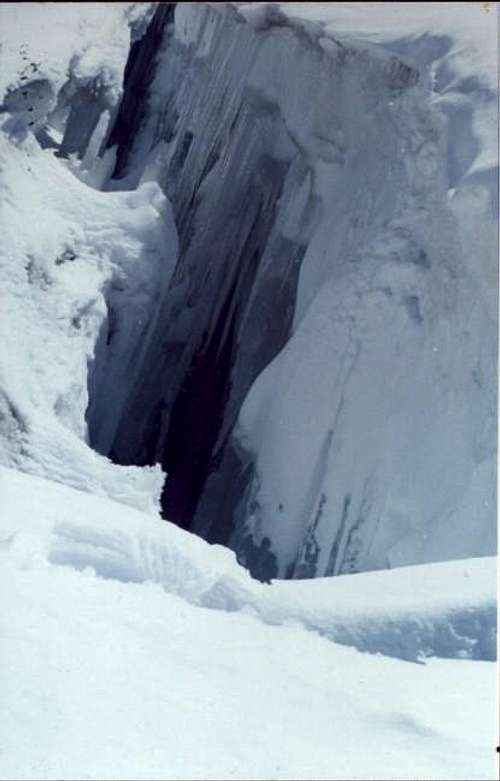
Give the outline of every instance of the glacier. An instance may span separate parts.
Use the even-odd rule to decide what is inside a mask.
[[[495,551],[496,377],[496,160],[478,145],[471,116],[494,108],[495,92],[483,73],[471,79],[453,71],[453,39],[441,34],[408,35],[379,46],[332,34],[324,23],[291,19],[285,8],[159,6],[144,37],[134,43],[125,72],[123,99],[103,147],[112,167],[104,189],[117,191],[156,181],[171,201],[179,237],[179,256],[167,293],[151,317],[151,329],[141,345],[141,364],[113,432],[108,390],[94,394],[88,416],[91,445],[120,464],[161,464],[168,476],[161,500],[165,516],[211,541],[229,545],[256,576],[304,578],[491,553]],[[116,383],[112,355],[100,351],[94,368],[101,388]]]
[[[10,3],[0,5],[0,557],[2,646],[0,779],[321,778],[325,779],[495,779],[497,614],[496,522],[498,229],[498,8],[493,4],[411,4],[325,3]]]
[[[82,48],[71,36],[57,57],[9,40],[11,81],[4,84],[5,143],[21,157],[42,146],[45,166],[57,168],[60,188],[69,188],[89,217],[90,253],[99,255],[97,295],[80,304],[69,335],[88,312],[84,350],[61,362],[65,372],[77,360],[79,381],[52,383],[49,417],[26,433],[23,391],[6,389],[3,414],[6,448],[3,461],[46,475],[67,472],[71,457],[37,456],[54,425],[62,442],[70,430],[108,460],[100,460],[72,440],[85,459],[114,475],[126,474],[108,464],[123,465],[139,483],[147,475],[164,517],[212,542],[228,545],[257,578],[308,578],[495,553],[496,541],[497,153],[495,149],[496,103],[491,40],[483,20],[475,37],[460,23],[448,29],[434,9],[433,32],[413,19],[413,34],[402,24],[363,22],[348,3],[331,12],[318,3],[306,12],[301,5],[127,4],[106,11],[99,26],[83,14],[79,22],[91,41]],[[29,280],[16,281],[16,294],[27,284],[30,298],[38,253],[58,261],[77,252],[59,219],[67,204],[57,208],[58,246],[25,248]],[[127,203],[117,226],[104,227],[101,215]],[[44,17],[49,26],[69,24],[68,7],[60,20]],[[22,437],[39,442],[19,455]],[[110,237],[95,249],[91,231]],[[85,477],[74,474],[69,483],[85,485]],[[132,249],[127,225],[137,225]]]

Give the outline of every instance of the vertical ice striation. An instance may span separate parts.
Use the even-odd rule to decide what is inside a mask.
[[[124,98],[108,143],[117,143],[114,187],[136,185],[142,178],[155,178],[163,186],[173,205],[179,233],[179,261],[168,292],[157,315],[136,388],[110,450],[113,459],[129,463],[148,463],[159,460],[169,474],[164,500],[166,515],[184,526],[190,526],[208,474],[221,455],[243,399],[253,380],[285,343],[292,320],[298,271],[317,206],[310,163],[288,128],[277,96],[265,92],[266,71],[255,67],[257,53],[269,60],[274,43],[256,33],[233,9],[179,7],[172,32],[170,15],[160,6],[151,25],[155,32],[162,23],[165,36],[157,53],[144,38],[145,53],[136,50],[128,67]],[[137,103],[138,83],[144,86],[140,68],[146,68],[146,83],[154,66],[156,70],[142,103]],[[294,42],[295,34],[287,30],[282,43],[282,55]],[[100,435],[91,416],[91,436],[98,445]]]
[[[144,37],[133,44],[125,74],[124,94],[107,142],[116,162],[107,189],[127,189],[151,180],[158,182],[171,201],[180,241],[177,267],[152,316],[136,362],[134,379],[112,437],[103,433],[111,397],[95,394],[89,416],[90,438],[96,448],[121,464],[161,464],[168,474],[162,502],[165,516],[213,541],[229,544],[258,577],[311,577],[490,552],[494,548],[495,352],[495,217],[482,182],[468,181],[449,153],[449,123],[444,112],[432,106],[427,64],[402,45],[398,53],[365,43],[348,43],[326,34],[320,25],[290,20],[274,7],[260,13],[223,5],[159,5]],[[103,349],[95,370],[105,377],[107,354]]]

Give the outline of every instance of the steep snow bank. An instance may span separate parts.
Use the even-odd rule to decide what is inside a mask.
[[[87,446],[88,371],[103,344],[107,344],[108,366],[105,380],[95,373],[90,378],[91,390],[98,385],[100,394],[111,401],[104,429],[112,432],[134,376],[135,360],[145,343],[150,314],[160,298],[175,264],[176,233],[166,199],[156,185],[148,184],[131,193],[101,194],[82,183],[53,156],[53,150],[42,151],[30,133],[23,140],[12,127],[12,118],[6,118],[0,133],[3,196],[0,259],[0,283],[2,290],[0,357],[0,415],[1,463],[92,492],[107,495],[144,509],[156,507],[163,479],[160,469],[119,468],[96,454]]]

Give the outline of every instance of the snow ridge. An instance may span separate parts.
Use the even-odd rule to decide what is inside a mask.
[[[56,486],[39,479],[1,470],[2,493],[10,510],[5,518],[2,532],[4,556],[26,567],[55,565],[94,573],[97,577],[127,583],[157,583],[167,592],[181,597],[194,605],[225,611],[250,613],[266,624],[277,626],[294,622],[331,640],[370,653],[378,653],[415,662],[432,657],[494,660],[496,652],[494,575],[495,559],[483,559],[404,569],[396,573],[368,574],[351,579],[323,579],[290,583],[275,581],[272,585],[260,584],[236,563],[234,555],[222,546],[209,546],[202,540],[171,525],[99,498],[82,495],[62,486]],[[22,524],[12,516],[13,507]]]

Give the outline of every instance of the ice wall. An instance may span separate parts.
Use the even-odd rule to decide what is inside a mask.
[[[130,188],[150,179],[158,182],[172,203],[179,235],[179,261],[136,363],[136,379],[113,433],[105,427],[110,396],[95,394],[88,422],[92,444],[121,464],[161,464],[169,475],[162,499],[165,516],[213,541],[229,544],[257,576],[311,577],[493,552],[494,545],[496,372],[495,215],[487,180],[466,177],[474,137],[466,126],[459,146],[445,111],[432,104],[440,81],[429,70],[445,41],[428,39],[392,49],[340,40],[317,25],[293,22],[278,10],[183,4],[159,6],[144,37],[133,45],[125,73],[124,95],[105,146],[116,162],[107,189]],[[105,382],[108,355],[104,349],[94,371]]]

